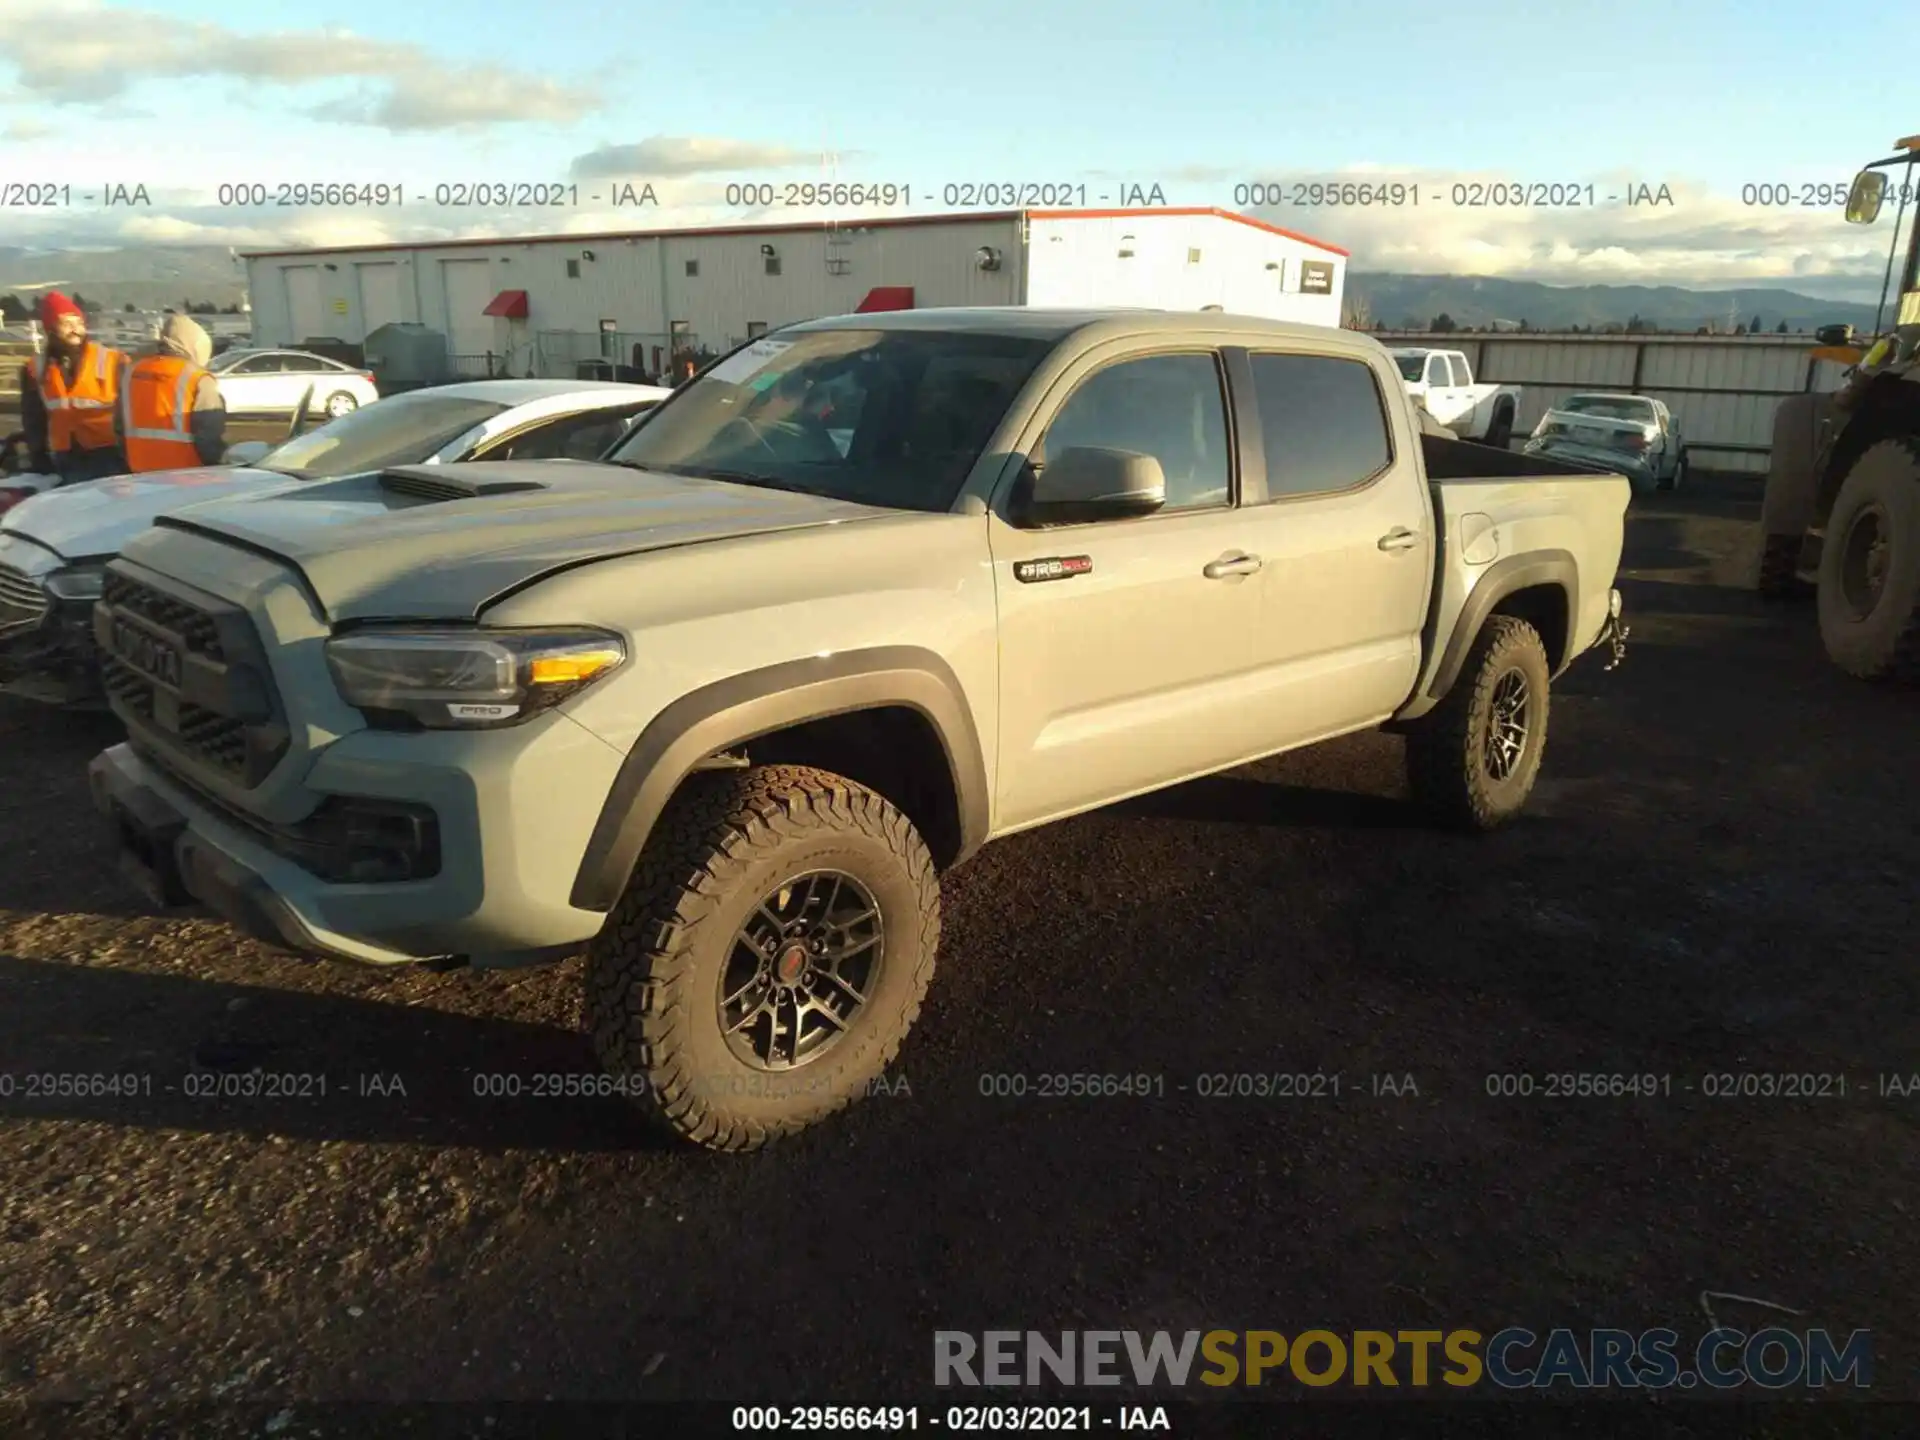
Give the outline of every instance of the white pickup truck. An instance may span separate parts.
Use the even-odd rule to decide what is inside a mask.
[[[403,466],[163,515],[110,565],[93,621],[108,692],[130,738],[95,759],[91,778],[132,876],[161,904],[200,902],[280,949],[388,965],[507,966],[585,950],[585,1013],[610,1085],[678,1134],[715,1149],[746,1150],[838,1110],[882,1076],[920,1010],[940,939],[940,871],[1001,836],[1347,732],[1385,725],[1405,733],[1412,796],[1444,822],[1486,831],[1518,815],[1542,763],[1552,680],[1586,650],[1622,641],[1616,574],[1630,489],[1623,477],[1424,434],[1379,342],[1347,331],[1221,315],[1009,309],[914,310],[809,321],[751,343],[673,394],[599,462]]]
[[[1397,347],[1390,352],[1401,373],[1408,394],[1433,418],[1459,437],[1507,449],[1519,414],[1522,392],[1519,386],[1475,382],[1466,355],[1460,351]]]

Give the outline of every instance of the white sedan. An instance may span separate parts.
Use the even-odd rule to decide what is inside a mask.
[[[293,415],[301,406],[304,396],[311,410],[335,419],[380,398],[373,374],[321,355],[289,349],[233,349],[214,357],[207,367],[217,378],[229,415]]]
[[[660,387],[576,380],[506,379],[458,383],[399,394],[270,447],[263,441],[233,446],[222,466],[135,474],[66,486],[27,498],[0,516],[0,693],[57,704],[89,705],[98,699],[88,627],[108,559],[160,517],[199,503],[404,465],[513,460],[595,461],[613,446],[636,420],[674,392]]]

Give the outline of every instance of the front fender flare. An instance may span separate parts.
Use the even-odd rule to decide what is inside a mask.
[[[985,842],[989,826],[989,790],[983,750],[961,682],[941,657],[917,646],[889,646],[789,661],[737,675],[699,688],[668,705],[645,727],[623,762],[593,830],[569,899],[577,908],[605,913],[616,905],[651,832],[680,784],[705,758],[785,727],[862,710],[898,705],[921,713],[939,738],[948,761],[960,822],[961,854],[969,854]]]

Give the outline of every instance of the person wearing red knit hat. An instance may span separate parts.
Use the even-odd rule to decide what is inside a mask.
[[[40,300],[39,317],[44,336],[43,353],[26,364],[21,386],[22,424],[34,469],[57,475],[62,485],[126,472],[127,467],[115,427],[115,414],[129,359],[124,353],[88,339],[85,313],[70,297],[51,291]]]

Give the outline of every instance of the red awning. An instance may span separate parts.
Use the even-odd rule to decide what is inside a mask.
[[[524,290],[506,290],[499,293],[482,312],[484,316],[501,317],[511,319],[527,319],[529,311],[528,293]]]
[[[885,311],[914,309],[914,288],[910,286],[880,286],[871,290],[853,313],[871,313]]]

